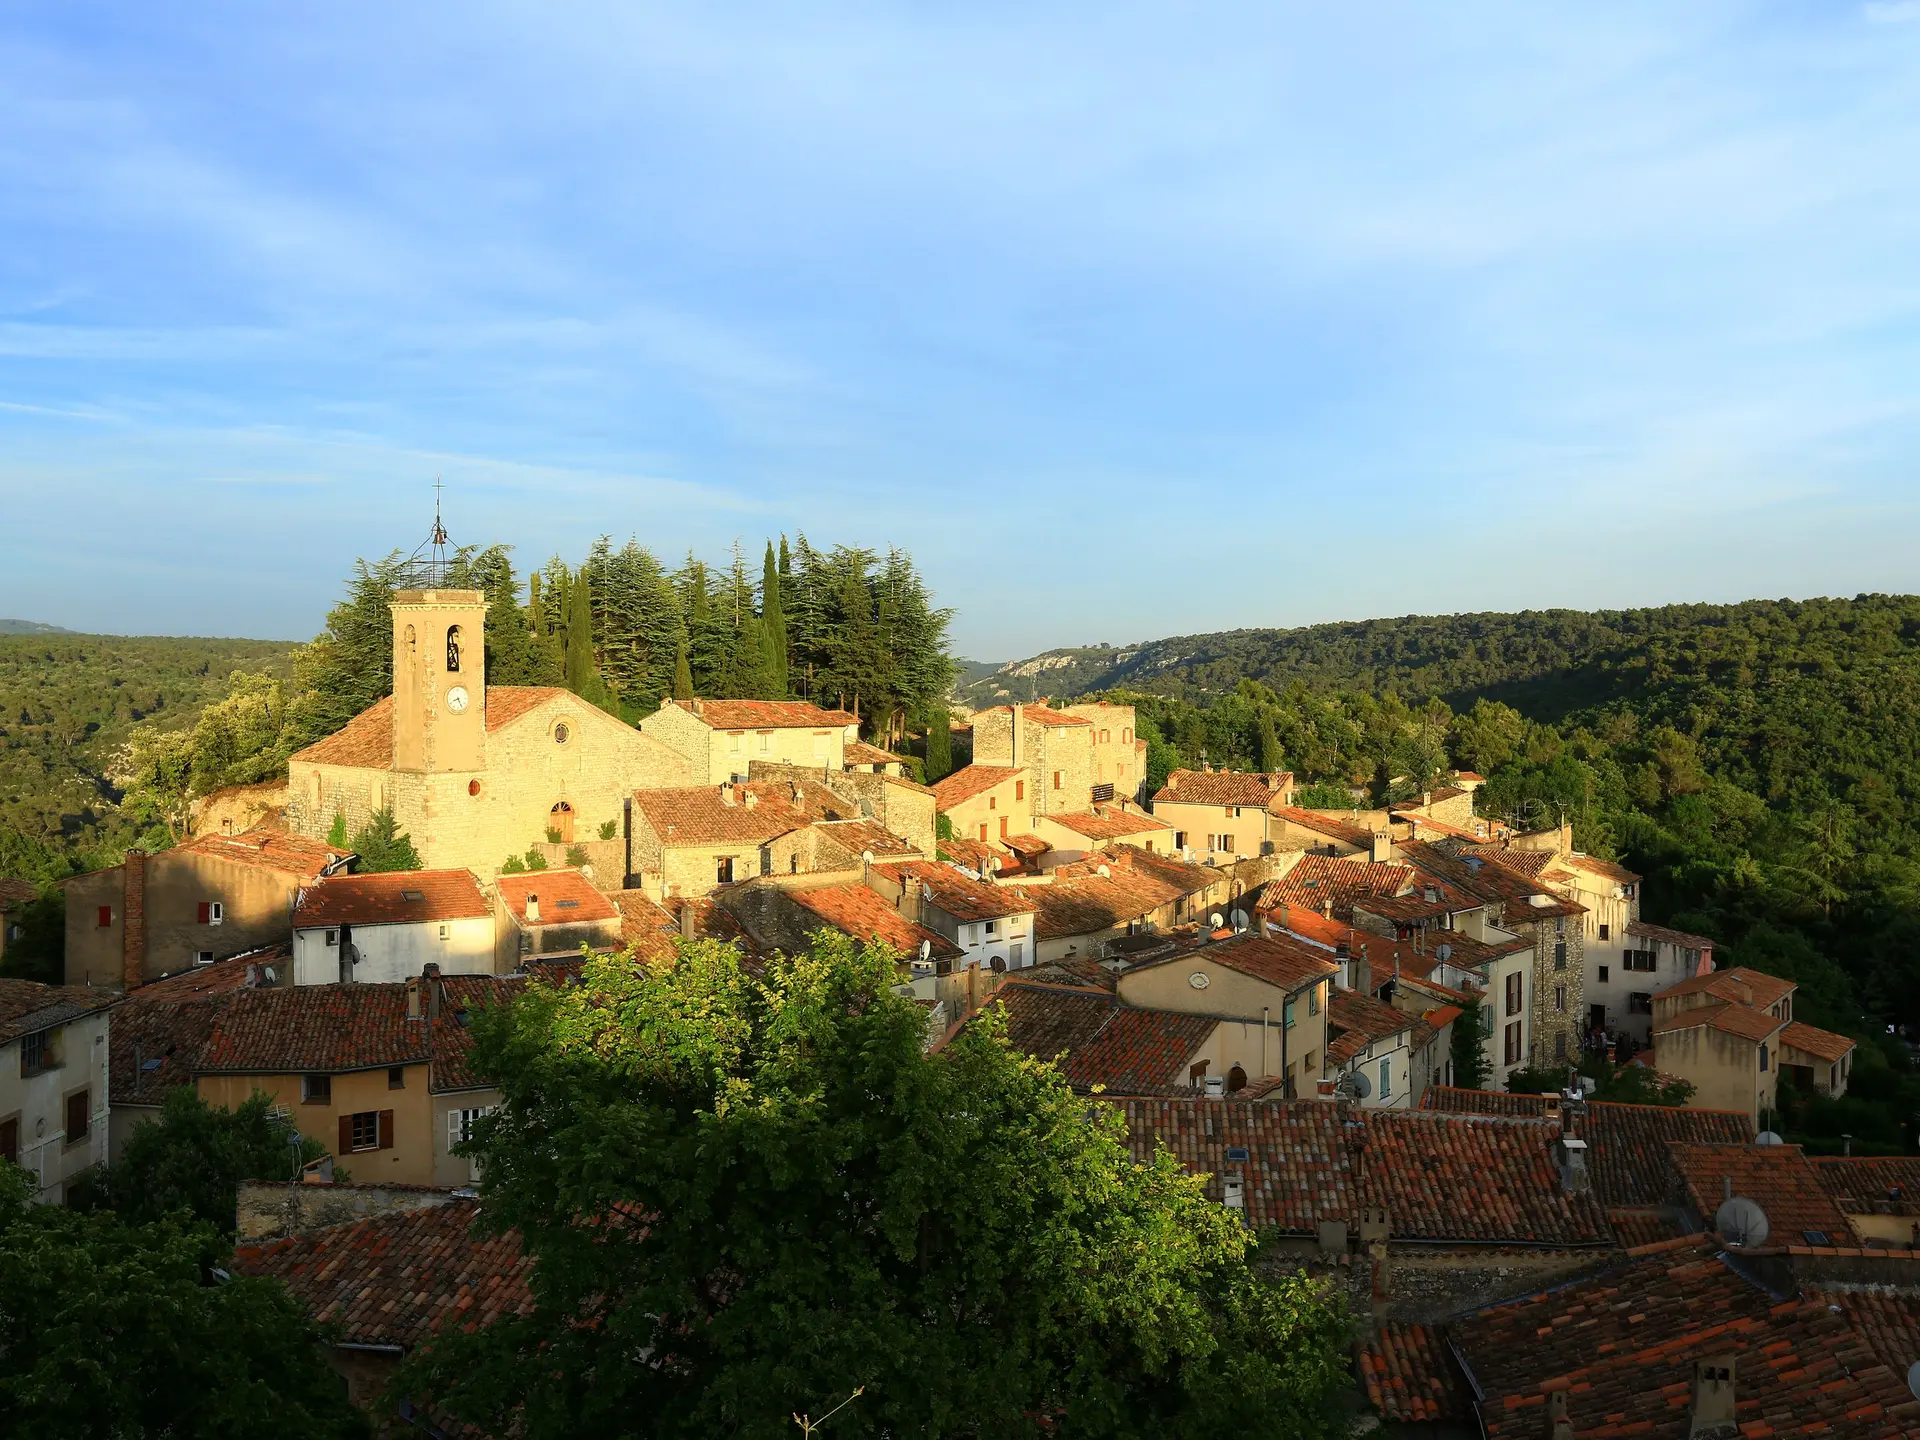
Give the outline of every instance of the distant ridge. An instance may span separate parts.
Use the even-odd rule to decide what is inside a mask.
[[[0,634],[70,634],[77,633],[60,626],[22,619],[0,617]]]

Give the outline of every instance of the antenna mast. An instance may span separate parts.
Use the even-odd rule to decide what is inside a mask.
[[[430,535],[413,553],[400,569],[403,586],[416,589],[437,589],[446,582],[448,571],[447,548],[450,541],[442,520],[441,498],[444,487],[437,475],[435,482],[435,513]]]

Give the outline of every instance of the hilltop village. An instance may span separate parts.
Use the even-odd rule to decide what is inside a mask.
[[[1501,1435],[1784,1433],[1817,1420],[1830,1435],[1920,1432],[1907,1372],[1920,1347],[1920,1160],[1811,1157],[1767,1130],[1783,1072],[1806,1094],[1845,1094],[1854,1042],[1796,1019],[1792,983],[1715,963],[1712,940],[1643,921],[1638,874],[1575,849],[1568,826],[1525,832],[1477,813],[1473,772],[1389,808],[1302,808],[1291,774],[1178,768],[1152,789],[1132,707],[1109,703],[1009,703],[954,717],[966,764],[927,787],[904,756],[862,740],[859,715],[792,699],[670,699],[632,726],[561,688],[487,684],[482,592],[420,588],[394,598],[392,694],[290,759],[286,780],[205,796],[185,842],[66,882],[65,984],[0,983],[0,1149],[56,1204],[179,1085],[229,1107],[260,1091],[324,1154],[292,1182],[243,1186],[238,1270],[279,1276],[311,1311],[339,1323],[336,1369],[370,1403],[386,1371],[477,1287],[510,1309],[530,1284],[516,1245],[467,1239],[478,1174],[460,1147],[500,1097],[470,1062],[470,1015],[539,983],[565,984],[591,953],[670,964],[683,940],[722,941],[754,968],[824,929],[889,947],[935,1054],[992,1011],[1016,1049],[1053,1062],[1091,1105],[1112,1107],[1142,1162],[1164,1146],[1289,1264],[1347,1291],[1358,1319],[1354,1382],[1383,1421]],[[1692,1088],[1684,1107],[1590,1100],[1572,1065],[1595,1048]],[[421,868],[367,873],[339,839],[386,817],[411,840]],[[1545,1071],[1565,1079],[1546,1093],[1511,1093],[1508,1082]]]

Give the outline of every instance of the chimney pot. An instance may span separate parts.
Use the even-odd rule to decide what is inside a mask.
[[[529,892],[526,899],[525,911],[527,924],[540,924],[540,912],[537,894]]]
[[[145,906],[147,853],[134,847],[126,852],[123,863],[122,927],[123,931],[123,988],[129,991],[144,983],[147,944]]]
[[[1737,1435],[1735,1412],[1736,1356],[1730,1353],[1695,1361],[1689,1432],[1690,1440],[1706,1440],[1710,1437]]]
[[[417,1020],[421,1018],[421,1007],[420,984],[418,978],[410,977],[406,983],[407,1018],[411,1020]]]

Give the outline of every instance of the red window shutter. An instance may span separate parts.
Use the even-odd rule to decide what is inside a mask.
[[[1000,819],[1000,835],[1002,839],[1007,838],[1008,834],[1008,817],[1002,816]]]
[[[197,922],[204,925],[209,923],[211,918],[211,907],[210,902],[200,901],[197,907]]]
[[[394,1145],[394,1110],[381,1110],[378,1115],[378,1149],[390,1149]]]
[[[352,1119],[350,1115],[342,1114],[338,1121],[338,1145],[335,1153],[337,1157],[343,1157],[351,1153],[353,1148]]]
[[[112,911],[111,906],[99,906],[98,911],[98,927],[103,928],[110,928],[112,923]]]

